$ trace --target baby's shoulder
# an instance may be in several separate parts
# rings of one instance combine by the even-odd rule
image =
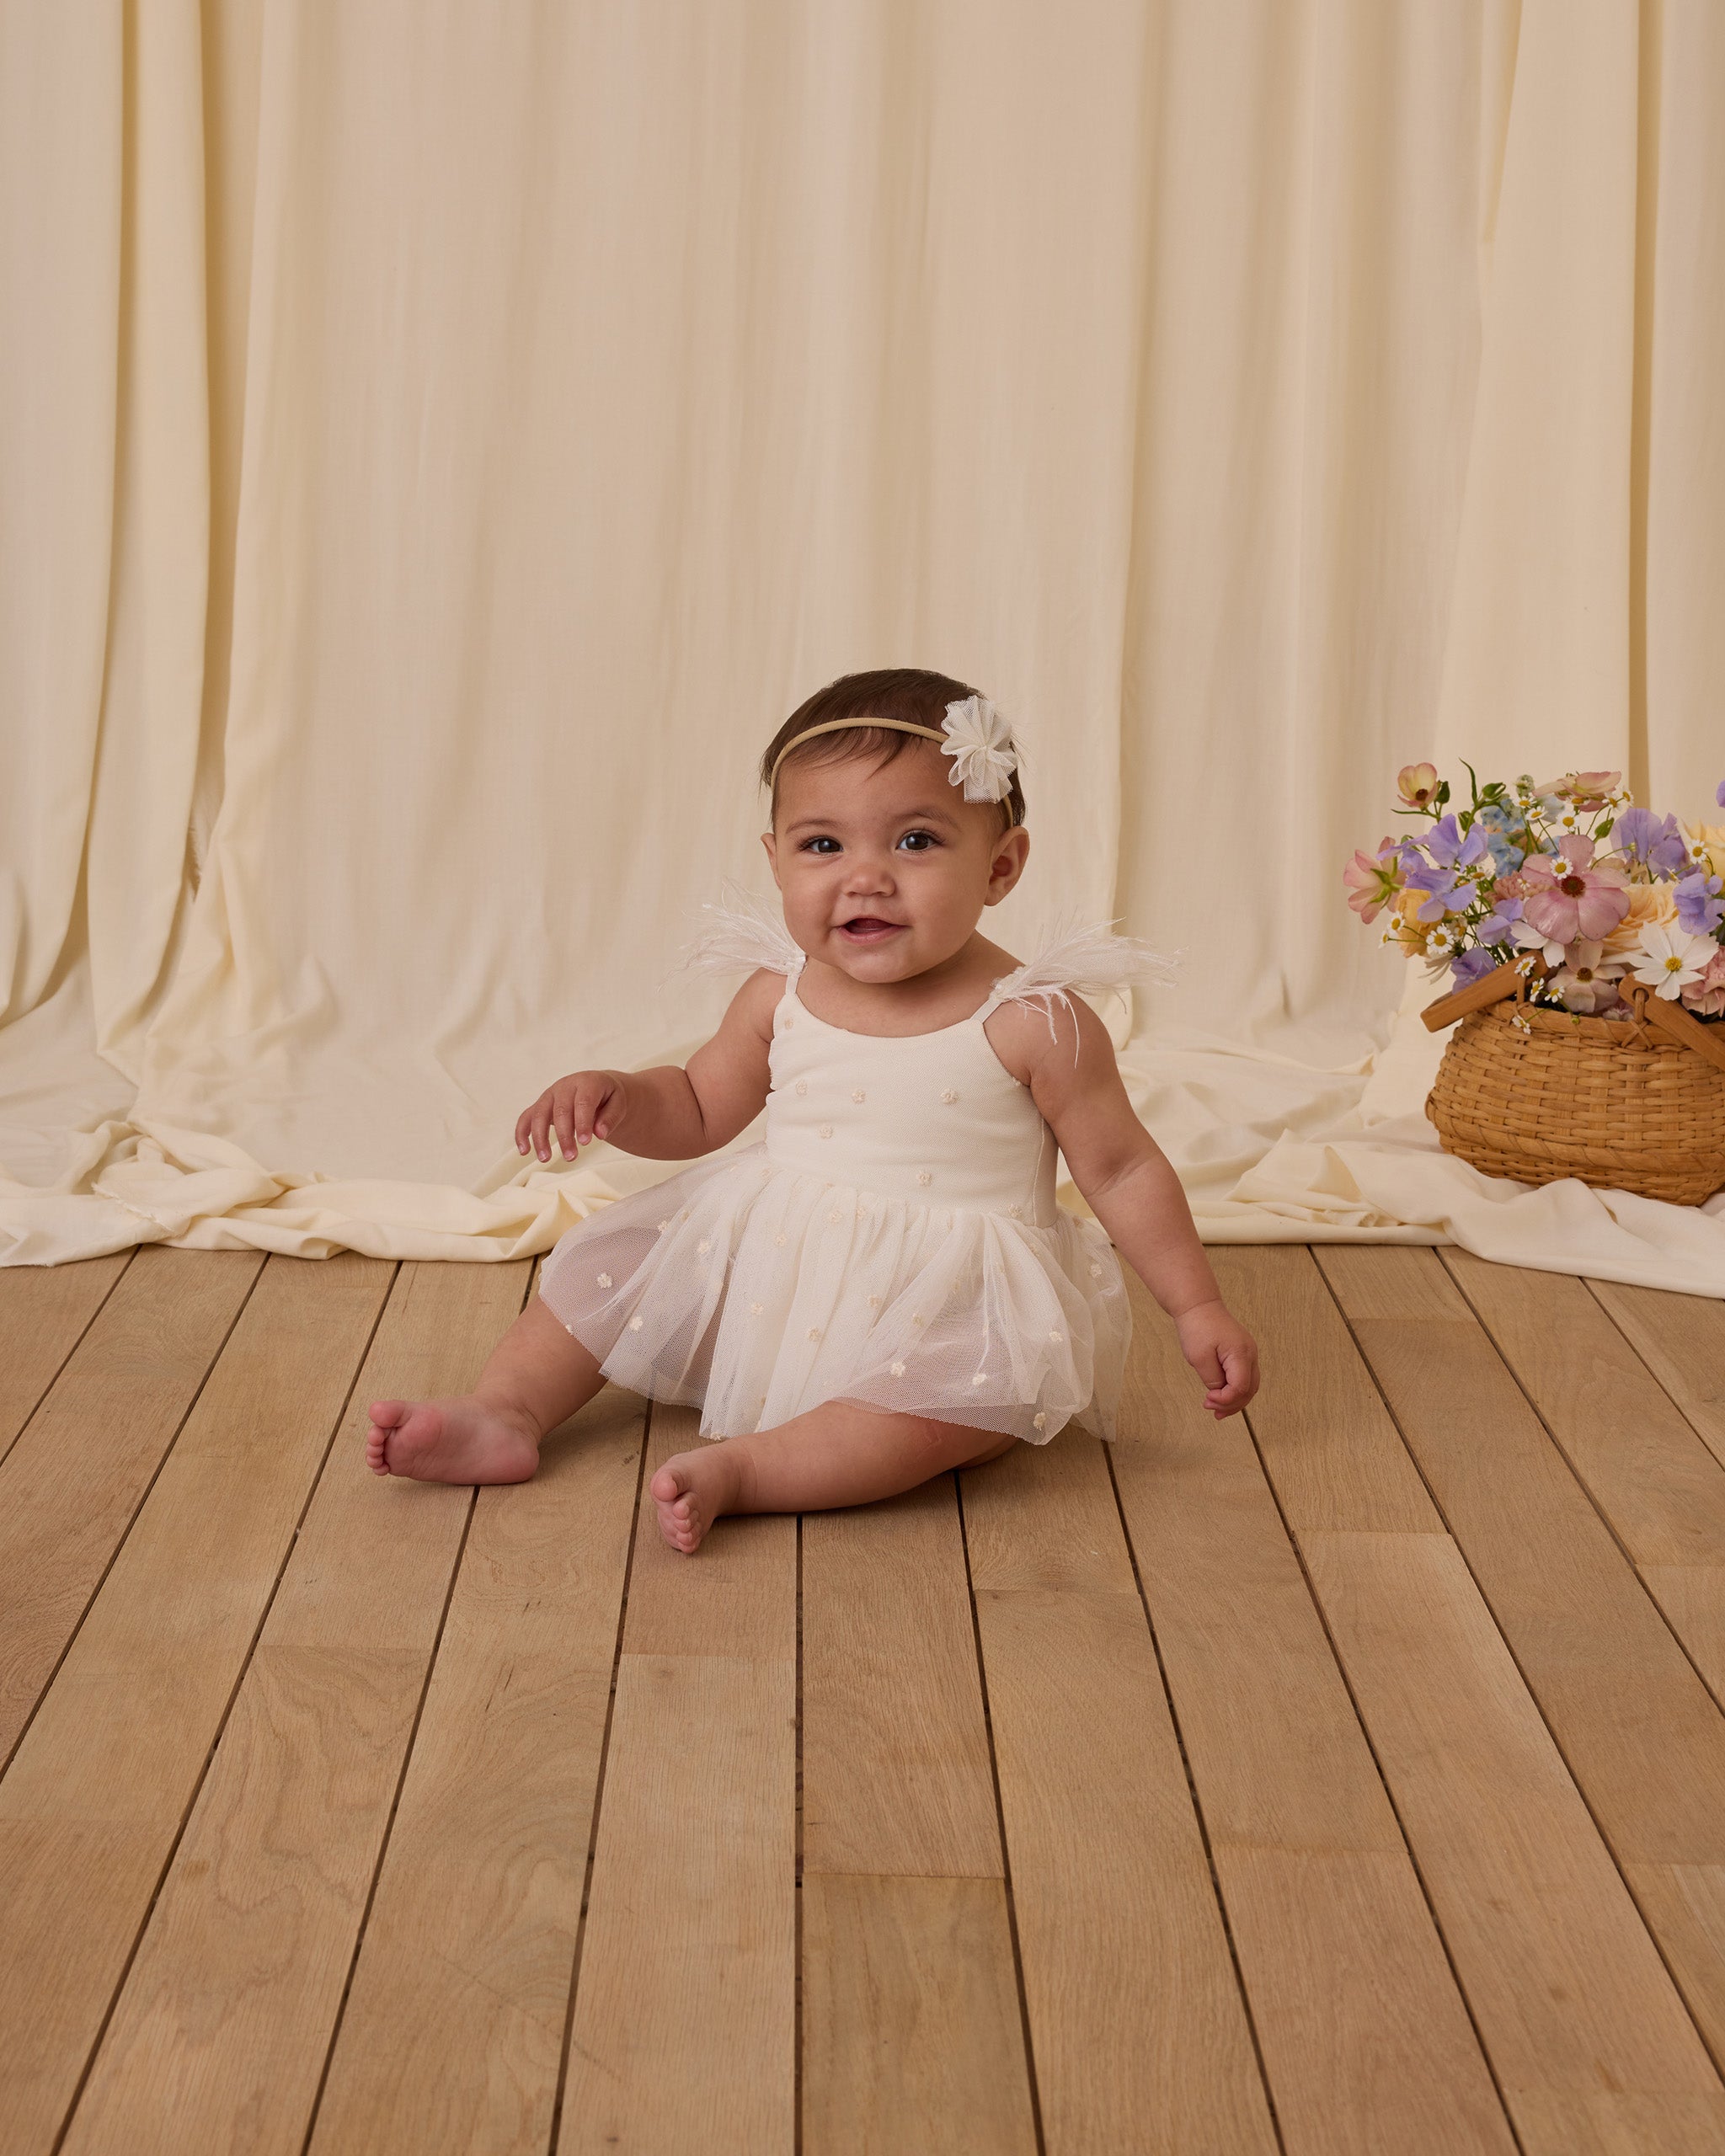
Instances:
[[[1069,920],[1058,923],[1036,942],[1030,958],[996,979],[985,1027],[991,1044],[1012,1074],[1028,1085],[1049,1058],[1056,1055],[1076,1064],[1087,1038],[1111,1065],[1114,1044],[1100,1017],[1072,993],[1168,982],[1179,963],[1137,938],[1115,933],[1112,923]]]

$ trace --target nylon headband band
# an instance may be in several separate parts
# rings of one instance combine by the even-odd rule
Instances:
[[[873,726],[921,734],[938,742],[945,743],[948,738],[943,732],[914,723],[865,715],[845,718],[823,723],[806,729],[785,744],[774,760],[769,777],[769,785],[776,782],[777,771],[790,750],[806,739],[825,732],[860,726]]]

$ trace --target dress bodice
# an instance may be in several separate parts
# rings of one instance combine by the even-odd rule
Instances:
[[[713,973],[769,968],[787,976],[775,1012],[769,1058],[772,1086],[766,1106],[766,1155],[772,1166],[928,1209],[989,1212],[1041,1229],[1056,1221],[1057,1142],[1028,1088],[1001,1063],[985,1029],[989,1015],[1007,1000],[1042,1007],[1053,1029],[1052,1006],[1072,989],[1165,980],[1175,963],[1105,923],[1069,925],[1044,941],[1031,960],[996,979],[985,1001],[965,1020],[909,1037],[868,1035],[831,1025],[805,1008],[796,990],[806,956],[769,904],[728,888],[727,902],[704,907],[708,922],[685,962]]]
[[[1002,1065],[985,1031],[985,1017],[998,1006],[1000,983],[977,1012],[950,1026],[911,1036],[879,1037],[834,1027],[807,1009],[797,994],[794,971],[776,1009],[769,1059],[773,1084],[766,1107],[766,1153],[774,1165],[916,1204],[1001,1213],[1034,1226],[1049,1226],[1055,1218],[1057,1147],[1028,1088]]]

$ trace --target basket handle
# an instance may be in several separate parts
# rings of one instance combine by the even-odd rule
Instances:
[[[1717,1029],[1706,1026],[1676,1002],[1651,993],[1636,998],[1637,1017],[1644,1022],[1665,1033],[1669,1038],[1688,1046],[1722,1071],[1725,1071],[1725,1027]]]
[[[1530,967],[1525,958],[1507,962],[1470,985],[1443,996],[1424,1008],[1420,1016],[1428,1030],[1437,1032],[1460,1017],[1495,1004],[1513,994],[1525,995],[1527,979],[1544,979],[1550,970],[1541,956],[1535,955]]]

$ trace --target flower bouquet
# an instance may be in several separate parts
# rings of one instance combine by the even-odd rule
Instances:
[[[1426,1107],[1445,1147],[1487,1171],[1535,1184],[1571,1175],[1594,1184],[1696,1204],[1725,1186],[1725,825],[1689,825],[1634,804],[1617,771],[1572,772],[1548,783],[1481,784],[1469,766],[1470,804],[1450,808],[1451,789],[1429,762],[1399,773],[1402,814],[1426,819],[1423,833],[1386,838],[1373,855],[1357,851],[1343,873],[1350,905],[1367,924],[1384,915],[1383,938],[1455,986],[1423,1014],[1434,1030],[1461,1018]]]

